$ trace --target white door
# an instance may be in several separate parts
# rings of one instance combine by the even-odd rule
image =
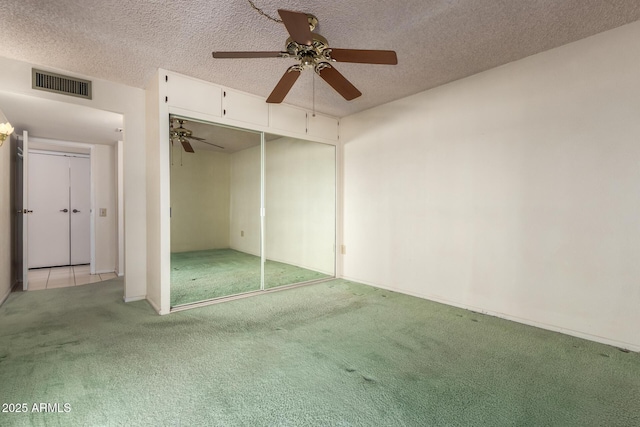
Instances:
[[[71,265],[89,264],[91,260],[90,235],[90,212],[91,206],[90,199],[91,195],[90,176],[90,158],[70,157],[70,230],[71,252]]]
[[[28,135],[27,131],[23,131],[22,138],[17,137],[17,148],[15,188],[16,226],[16,248],[17,270],[17,280],[22,283],[23,290],[27,290],[28,284],[28,222],[27,213],[28,215],[27,196],[28,188],[27,184],[28,180]]]
[[[28,268],[34,268],[69,265],[70,257],[70,226],[69,203],[69,157],[36,153],[29,153],[28,196],[28,201],[27,205],[30,211],[28,218]]]

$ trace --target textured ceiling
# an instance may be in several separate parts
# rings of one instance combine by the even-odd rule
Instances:
[[[319,18],[318,32],[327,38],[332,47],[363,49],[392,49],[397,51],[399,64],[395,66],[350,64],[338,64],[336,68],[364,93],[360,98],[347,103],[321,79],[316,78],[315,107],[317,111],[341,117],[449,82],[640,19],[640,0],[400,0],[396,1],[334,0],[315,2],[292,0],[253,0],[266,13],[276,17],[279,8],[312,13]],[[210,54],[215,50],[283,50],[287,34],[283,25],[267,19],[252,8],[247,0],[213,1],[209,0],[56,0],[1,0],[2,24],[0,28],[0,55],[143,88],[158,67],[167,69],[266,97],[293,60],[279,58],[214,60]],[[306,71],[299,80],[284,102],[308,108],[312,107],[312,72]]]

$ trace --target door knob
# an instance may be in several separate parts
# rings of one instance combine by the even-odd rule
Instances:
[[[66,212],[64,213],[68,212],[68,209],[65,208],[65,209],[60,210],[60,212]]]
[[[71,212],[75,213],[79,213],[80,211],[76,209],[72,209],[74,210]]]

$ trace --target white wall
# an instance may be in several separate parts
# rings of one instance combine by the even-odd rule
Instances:
[[[128,301],[145,298],[147,286],[146,197],[145,112],[144,90],[51,68],[0,57],[0,90],[91,107],[123,114],[124,118],[124,181],[125,192],[124,196],[125,254],[125,293],[124,298]],[[89,100],[31,89],[31,70],[33,66],[43,69],[92,80],[93,99]],[[10,230],[3,228],[0,233],[0,246],[6,245]]]
[[[640,351],[640,262],[640,195],[640,22],[635,23],[343,119],[340,126],[344,146],[344,277],[411,294],[629,348]]]
[[[0,304],[2,304],[10,292],[13,285],[12,262],[12,252],[13,248],[12,229],[13,202],[11,199],[12,172],[11,154],[11,141],[8,137],[0,148]],[[8,121],[0,110],[0,123],[4,123]]]
[[[170,239],[169,235],[163,237],[162,209],[164,208],[162,186],[164,178],[168,182],[169,176],[164,177],[161,150],[164,145],[168,143],[168,138],[162,138],[159,86],[159,76],[155,74],[145,91],[146,159],[146,224],[147,240],[146,245],[147,261],[146,259],[148,285],[146,298],[159,314],[167,314],[169,310],[169,293],[168,286],[163,285],[164,278],[162,269],[163,261],[163,248],[164,242]],[[171,255],[167,246],[167,256]],[[168,164],[166,174],[169,175]],[[165,210],[169,210],[168,202]]]
[[[117,262],[118,236],[117,200],[116,155],[114,146],[102,145],[95,145],[92,150],[92,173],[94,184],[94,210],[93,214],[95,218],[95,266],[96,272],[115,272]],[[107,213],[105,217],[100,216],[100,208],[105,208]]]
[[[230,248],[254,255],[260,256],[260,244],[261,240],[260,219],[260,156],[261,152],[260,145],[252,148],[239,151],[231,154],[230,197]]]
[[[230,154],[203,150],[193,153],[181,153],[182,147],[177,143],[173,150],[174,161],[171,170],[171,253],[212,249],[229,248],[230,212]]]
[[[265,159],[265,250],[267,259],[298,266],[331,275],[335,274],[335,255],[334,251],[335,237],[336,167],[335,146],[285,137],[266,142]]]

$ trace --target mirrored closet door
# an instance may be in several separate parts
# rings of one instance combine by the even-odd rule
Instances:
[[[264,282],[267,289],[280,286],[307,282],[329,278],[335,276],[335,228],[336,193],[335,146],[293,138],[274,135],[266,135],[265,150],[265,255]]]
[[[261,192],[261,137],[259,133],[185,120],[172,117],[171,174],[171,307],[210,299],[261,290],[261,221],[260,214]]]
[[[219,298],[262,291],[276,287],[323,280],[335,276],[335,146],[275,135],[265,134],[173,116],[170,121],[171,151],[171,308]]]

